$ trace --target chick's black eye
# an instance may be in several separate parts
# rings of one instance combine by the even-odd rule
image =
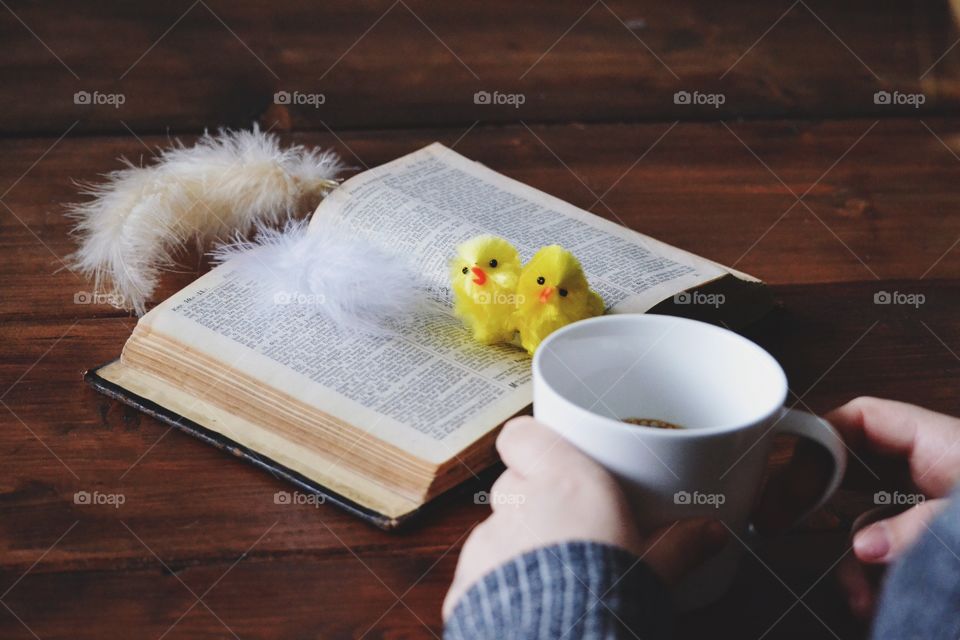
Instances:
[[[489,262],[489,266],[492,268],[496,268],[498,265],[498,261],[495,259],[491,259]]]
[[[462,269],[462,273],[465,274],[467,274],[469,270],[468,271],[468,267],[463,267]]]
[[[537,279],[537,283],[538,285],[542,285],[545,284],[545,279],[543,276],[539,276]]]
[[[567,289],[561,288],[558,291],[558,292],[561,297],[565,297],[569,294],[568,293]]]

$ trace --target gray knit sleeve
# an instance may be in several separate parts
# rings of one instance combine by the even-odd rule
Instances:
[[[956,489],[944,512],[936,517],[915,543],[889,570],[878,606],[871,637],[875,640],[935,640],[940,638],[954,640],[960,637],[960,489]]]
[[[591,542],[568,542],[527,552],[498,567],[475,584],[461,597],[446,624],[444,636],[446,640],[502,639],[511,640],[582,638],[617,640],[637,637],[653,640],[669,637],[670,605],[666,590],[656,575],[634,555],[620,548]]]

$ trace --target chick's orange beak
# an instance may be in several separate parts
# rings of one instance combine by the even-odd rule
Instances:
[[[486,282],[487,276],[485,272],[480,268],[475,266],[470,269],[474,275],[473,283],[478,285],[482,285]]]
[[[553,286],[544,286],[541,290],[539,297],[540,303],[545,303],[548,301],[554,290]]]

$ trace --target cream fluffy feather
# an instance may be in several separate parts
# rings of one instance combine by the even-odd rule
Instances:
[[[262,291],[261,304],[279,311],[280,305],[304,305],[312,312],[328,318],[342,331],[388,332],[425,300],[426,288],[400,257],[377,247],[344,228],[325,225],[308,232],[306,221],[290,220],[279,230],[260,225],[255,240],[251,241],[238,237],[230,243],[218,247],[211,253],[215,263],[225,264],[239,276],[257,282]]]
[[[94,280],[94,290],[110,293],[122,306],[142,315],[158,281],[161,271],[175,265],[177,256],[192,239],[204,246],[208,241],[250,231],[258,224],[276,224],[313,209],[335,183],[334,179],[343,167],[337,155],[296,145],[282,149],[277,137],[254,126],[252,131],[220,131],[217,135],[205,134],[190,148],[176,141],[171,148],[161,151],[154,164],[141,168],[124,159],[125,168],[108,173],[103,184],[84,185],[83,193],[93,199],[69,206],[69,215],[78,221],[74,230],[81,247],[68,258],[71,266]]]

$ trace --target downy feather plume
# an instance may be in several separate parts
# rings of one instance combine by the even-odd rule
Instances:
[[[346,229],[333,225],[323,225],[308,231],[306,221],[290,220],[280,229],[258,225],[256,238],[250,241],[237,236],[229,243],[216,247],[211,254],[215,264],[225,264],[239,277],[256,282],[261,292],[260,303],[269,309],[279,311],[279,305],[303,305],[311,312],[329,319],[337,329],[347,332],[357,330],[376,333],[387,333],[419,306],[425,297],[426,288],[399,256],[382,249]]]
[[[209,241],[249,232],[258,224],[276,224],[315,208],[327,191],[336,185],[334,179],[343,167],[337,155],[297,145],[282,148],[276,135],[261,132],[255,124],[253,131],[220,131],[215,135],[205,133],[192,148],[175,141],[172,147],[161,151],[153,164],[141,168],[122,158],[125,167],[106,174],[104,183],[81,185],[88,201],[68,206],[68,214],[76,220],[74,231],[81,247],[67,259],[71,267],[93,279],[95,291],[106,293],[121,306],[142,315],[164,269],[173,268],[179,255],[192,240],[204,247]]]

